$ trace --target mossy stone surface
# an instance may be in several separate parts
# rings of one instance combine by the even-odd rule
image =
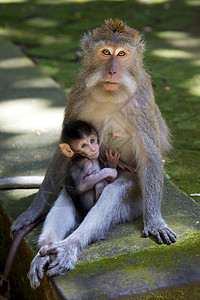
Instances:
[[[199,253],[200,241],[200,224],[199,220],[200,212],[200,205],[183,193],[169,181],[165,179],[164,191],[162,205],[162,213],[169,226],[177,233],[178,239],[176,243],[171,245],[157,245],[154,238],[146,238],[142,237],[143,223],[141,219],[137,220],[131,224],[125,224],[119,225],[112,229],[105,239],[89,245],[81,254],[76,267],[65,275],[53,278],[54,284],[64,299],[96,299],[123,297],[143,297],[147,300],[150,292],[151,297],[161,289],[166,298],[173,289],[180,285],[180,290],[183,295],[183,299],[187,299],[188,292],[193,284],[197,283],[200,276],[200,257]],[[34,196],[34,191],[16,190],[18,191],[4,191],[0,192],[1,198],[1,202],[6,212],[11,219],[16,218],[17,214],[23,211]],[[37,238],[42,226],[40,226],[29,234],[26,238],[26,242],[35,254],[37,247]],[[28,266],[24,264],[24,268],[20,271],[26,273],[28,270]],[[189,292],[195,300],[196,294]],[[198,284],[194,291],[198,290]]]
[[[178,236],[178,241],[170,246],[166,245],[156,245],[155,238],[143,238],[142,233],[143,226],[142,220],[138,220],[130,224],[119,225],[111,232],[105,240],[93,244],[87,247],[80,256],[80,259],[76,268],[63,276],[55,277],[54,281],[58,284],[60,291],[65,295],[65,299],[88,299],[97,297],[98,299],[109,298],[113,298],[123,296],[128,298],[140,295],[146,299],[151,299],[145,293],[151,292],[152,299],[154,299],[154,291],[162,288],[166,289],[163,295],[168,298],[170,292],[175,286],[184,284],[186,285],[191,282],[197,282],[200,277],[200,255],[199,251],[200,243],[200,206],[193,200],[185,195],[175,186],[170,183],[172,182],[165,181],[165,186],[162,204],[163,217],[167,222],[170,228],[174,230]],[[190,288],[190,285],[186,290],[184,285],[179,288],[183,295],[183,299],[187,299],[187,293]],[[197,294],[192,294],[192,299],[198,299]]]

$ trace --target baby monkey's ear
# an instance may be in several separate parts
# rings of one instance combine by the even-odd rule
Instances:
[[[73,157],[74,153],[71,148],[69,144],[65,143],[63,143],[59,145],[64,155],[65,155],[70,158]]]

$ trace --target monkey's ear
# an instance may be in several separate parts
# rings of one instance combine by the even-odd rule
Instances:
[[[71,149],[69,144],[65,143],[63,143],[59,145],[63,153],[64,154],[68,157],[70,158],[73,157],[74,153]]]
[[[141,40],[140,43],[141,52],[144,53],[146,49],[145,44],[146,46],[146,42],[143,40]]]
[[[85,34],[82,39],[81,42],[81,47],[83,51],[87,50],[91,48],[93,43],[93,37],[91,32],[88,32],[88,34]]]

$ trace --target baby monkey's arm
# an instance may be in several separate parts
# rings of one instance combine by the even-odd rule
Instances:
[[[112,178],[110,179],[113,180],[116,178],[117,174],[117,173],[116,169],[110,168],[105,168],[101,170],[96,170],[96,166],[90,161],[86,162],[90,164],[90,168],[87,168],[89,167],[85,165],[83,172],[80,172],[79,177],[79,181],[77,184],[78,191],[85,192],[92,189],[96,184],[104,179],[108,178]],[[86,169],[88,170],[86,173]]]

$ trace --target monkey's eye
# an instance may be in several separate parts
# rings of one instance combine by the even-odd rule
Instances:
[[[85,143],[81,145],[81,148],[86,148],[87,144],[86,145]]]
[[[116,55],[121,56],[125,56],[126,55],[125,51],[121,51]]]
[[[103,51],[102,49],[102,53],[105,55],[110,55],[110,51],[108,49],[104,49]]]
[[[90,141],[91,144],[95,142],[95,139],[93,137]]]

